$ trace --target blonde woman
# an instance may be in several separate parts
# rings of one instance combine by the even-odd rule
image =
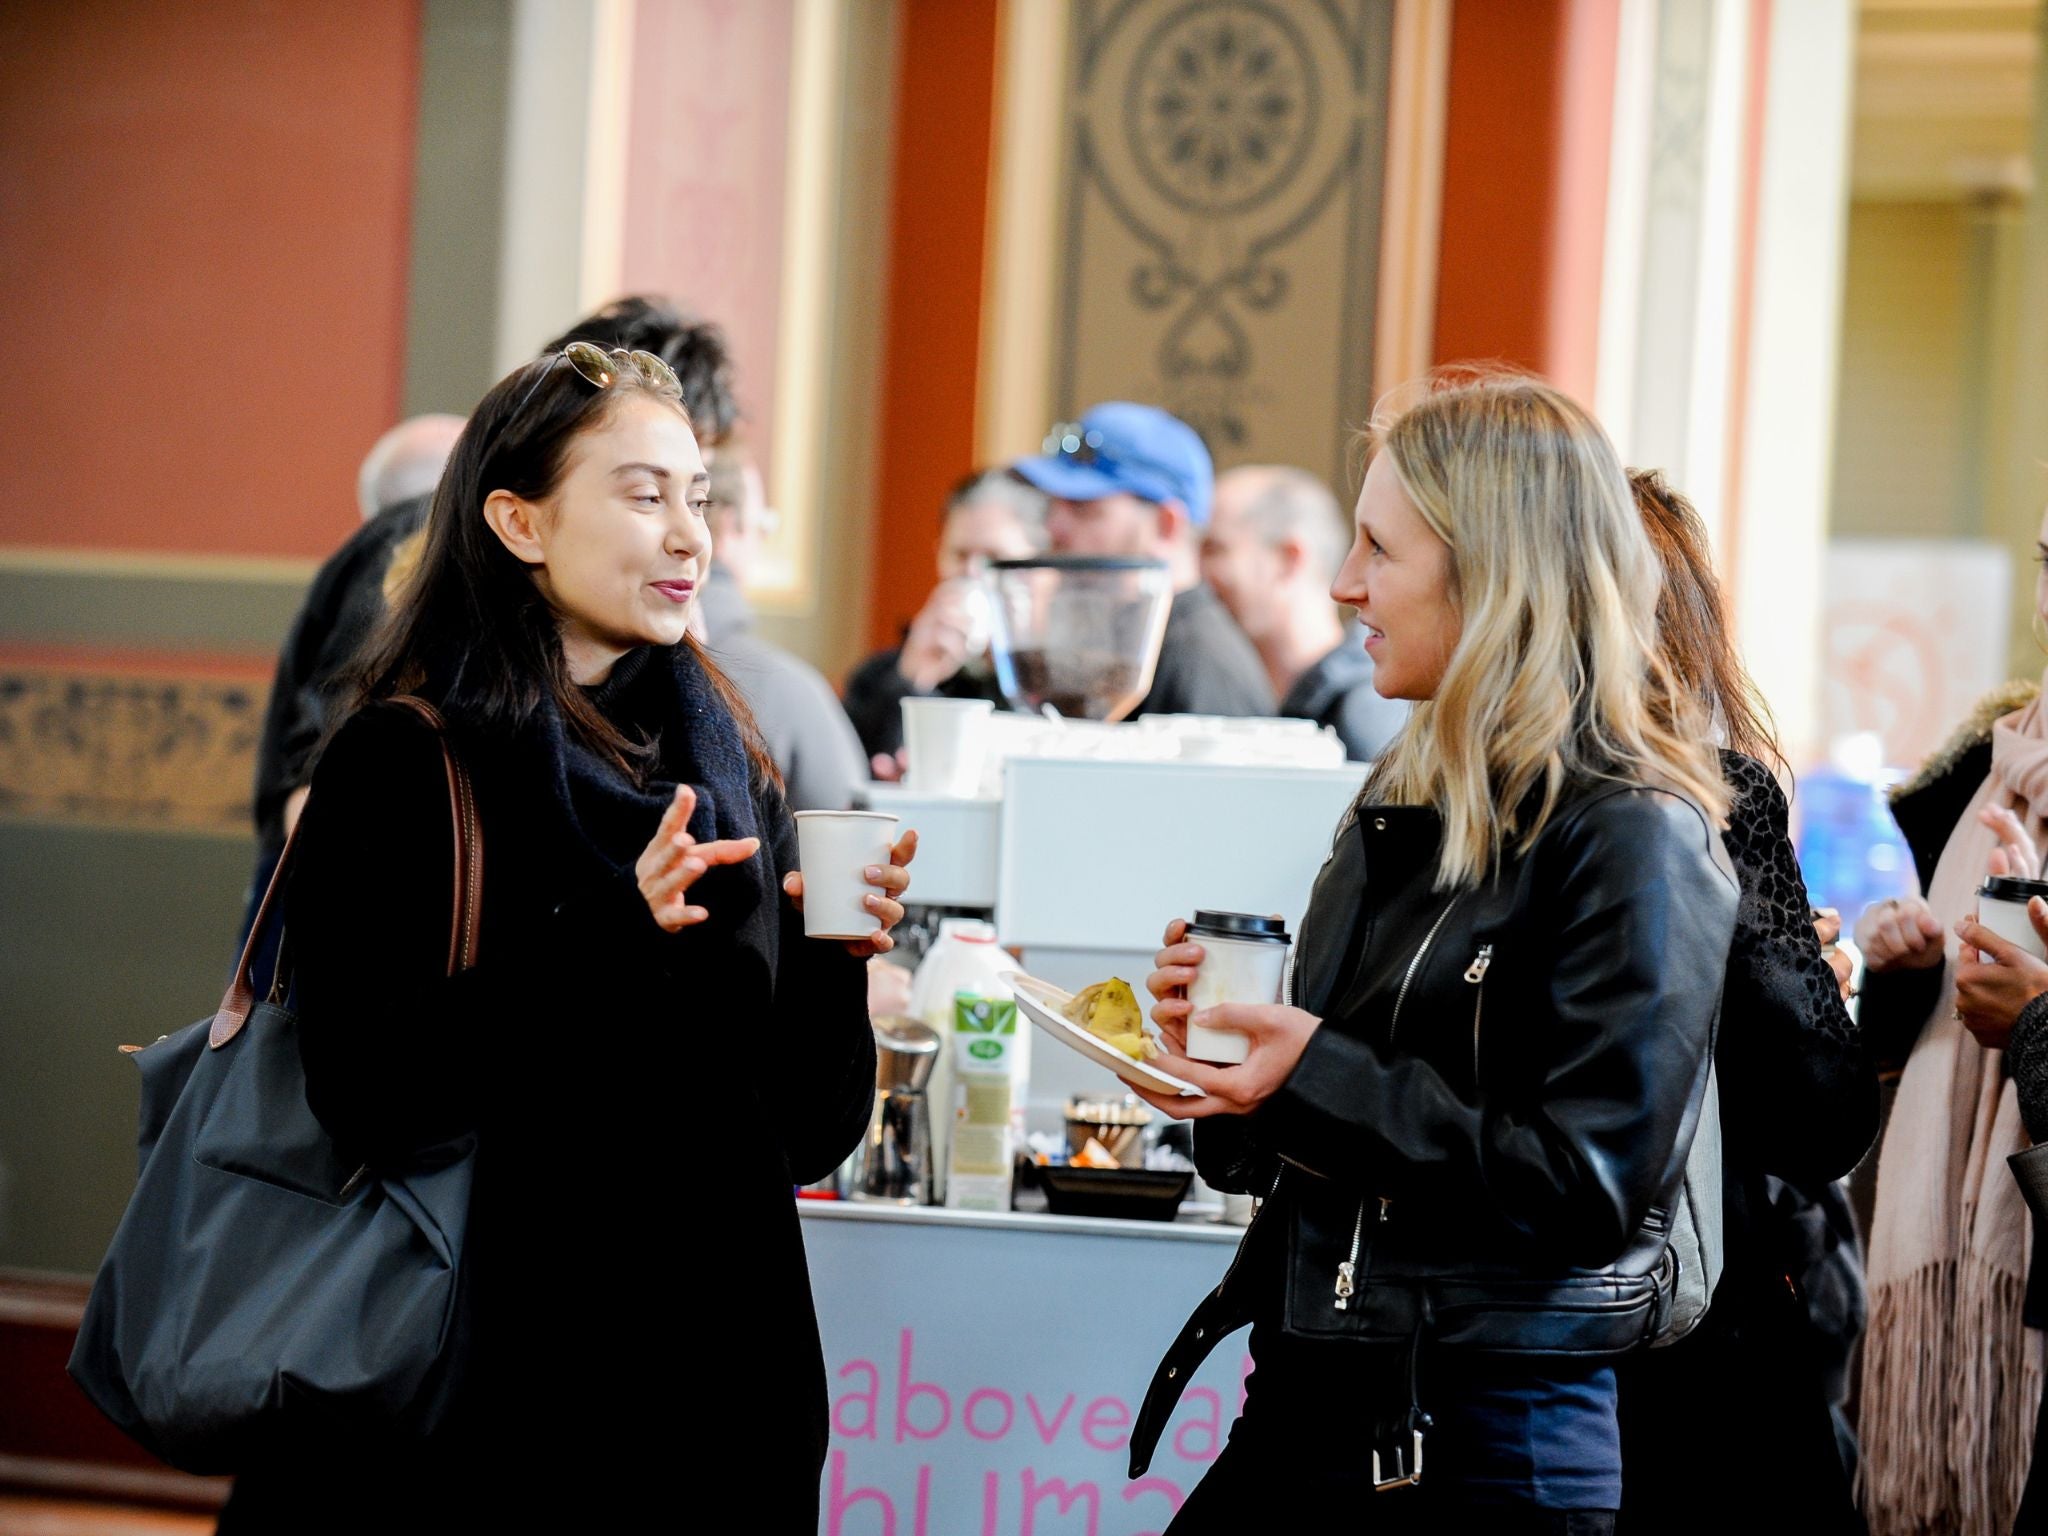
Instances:
[[[1613,1361],[1659,1331],[1671,1299],[1667,1217],[1701,1107],[1738,894],[1718,837],[1727,797],[1705,725],[1678,698],[1656,655],[1657,565],[1612,446],[1586,412],[1539,381],[1496,377],[1443,384],[1374,432],[1352,549],[1332,589],[1365,623],[1379,691],[1417,706],[1337,834],[1302,924],[1290,1004],[1213,1008],[1199,1021],[1251,1037],[1244,1064],[1217,1068],[1180,1056],[1201,949],[1172,928],[1148,983],[1171,1051],[1160,1064],[1200,1087],[1202,1098],[1153,1100],[1167,1114],[1198,1119],[1197,1152],[1212,1184],[1267,1197],[1227,1278],[1190,1319],[1156,1376],[1133,1437],[1133,1473],[1145,1467],[1182,1382],[1219,1337],[1249,1321],[1255,1371],[1227,1449],[1176,1517],[1172,1532],[1242,1531],[1284,1509],[1287,1529],[1442,1529],[1445,1513],[1478,1511],[1489,1533],[1611,1531],[1622,1481]]]

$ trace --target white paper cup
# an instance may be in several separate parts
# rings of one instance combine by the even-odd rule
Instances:
[[[906,788],[914,793],[970,798],[979,791],[989,738],[989,721],[995,707],[991,701],[938,698],[905,698],[901,703],[907,759]]]
[[[803,811],[795,813],[799,844],[799,865],[804,878],[804,916],[806,937],[851,940],[869,937],[881,929],[880,919],[863,905],[865,896],[881,893],[865,877],[866,867],[887,864],[900,818],[882,813],[842,811]]]
[[[1202,931],[1202,919],[1210,917],[1236,918],[1240,915],[1199,913],[1186,938],[1204,947],[1205,955],[1189,988],[1189,999],[1195,1011],[1226,1003],[1272,1003],[1281,1000],[1289,944],[1283,930],[1271,938],[1233,938],[1211,931]],[[1220,1065],[1242,1064],[1249,1054],[1249,1037],[1239,1032],[1190,1025],[1186,1031],[1189,1058]]]
[[[2048,883],[2000,877],[1986,880],[1977,893],[1977,919],[1980,924],[2036,958],[2048,960],[2048,949],[2034,929],[2027,912],[2028,902],[2033,895],[2048,896]]]

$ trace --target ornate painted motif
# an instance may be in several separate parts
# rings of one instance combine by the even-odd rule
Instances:
[[[1369,411],[1387,55],[1391,32],[1390,0],[1082,0],[1076,11],[1056,414],[1070,416],[1096,399],[1126,397],[1163,403],[1199,427],[1223,463],[1259,458],[1289,459],[1342,477],[1350,431]]]
[[[263,685],[213,679],[113,675],[45,669],[13,669],[0,674],[0,815],[29,819],[102,822],[197,831],[247,833],[251,825],[251,782],[265,696]]]

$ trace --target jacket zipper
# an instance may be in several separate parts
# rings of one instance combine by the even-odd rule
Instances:
[[[1348,1310],[1350,1300],[1356,1293],[1357,1266],[1360,1255],[1368,1201],[1360,1200],[1348,1257],[1339,1264],[1335,1285],[1334,1308],[1340,1311]],[[1413,957],[1404,975],[1390,1022],[1388,1040],[1389,1046],[1394,1042],[1402,1009],[1413,981],[1434,940],[1461,898],[1453,897],[1434,922]],[[1378,1222],[1385,1223],[1390,1219],[1391,1197],[1378,1196]],[[1491,955],[1489,945],[1484,953]]]
[[[1461,898],[1455,896],[1434,922],[1413,957],[1404,975],[1389,1028],[1388,1042],[1390,1046],[1394,1043],[1401,1013],[1412,982],[1438,933]]]
[[[1348,1257],[1338,1265],[1335,1287],[1334,1309],[1340,1311],[1348,1310],[1350,1299],[1355,1293],[1357,1262],[1361,1249],[1367,1202],[1360,1200]],[[1382,1208],[1384,1220],[1384,1201]]]
[[[1357,1272],[1368,1203],[1366,1199],[1360,1199],[1348,1256],[1338,1267],[1333,1306],[1338,1311],[1348,1310],[1350,1299],[1356,1294]],[[1390,1219],[1391,1197],[1378,1195],[1378,1222],[1385,1225]]]
[[[1473,1023],[1473,1065],[1475,1086],[1479,1077],[1481,1026],[1485,978],[1492,962],[1493,944],[1483,944],[1472,962],[1465,971],[1463,979],[1476,987]]]

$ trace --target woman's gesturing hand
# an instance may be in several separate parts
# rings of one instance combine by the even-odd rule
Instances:
[[[687,829],[698,800],[694,788],[684,783],[678,789],[655,834],[635,864],[638,887],[658,925],[671,933],[704,921],[709,916],[708,909],[688,903],[688,890],[707,870],[715,866],[742,863],[756,855],[761,845],[758,838],[697,842]]]
[[[1958,922],[1956,931],[1964,948],[1956,969],[1955,1016],[1985,1048],[2005,1049],[2020,1012],[2034,998],[2048,992],[2048,964],[1969,918]],[[2028,903],[2028,916],[2037,933],[2048,942],[2048,904],[2036,896]]]
[[[899,898],[908,890],[910,883],[908,868],[914,858],[918,844],[918,833],[913,829],[906,832],[891,850],[889,865],[868,866],[864,873],[865,880],[884,894],[864,896],[864,906],[879,918],[882,927],[875,935],[846,943],[846,950],[858,958],[867,959],[894,949],[895,943],[891,931],[903,918],[905,909]],[[803,880],[800,872],[793,872],[784,878],[783,887],[800,911],[803,904]]]
[[[1996,877],[2039,878],[2041,863],[2039,851],[2021,819],[2009,808],[1986,807],[1978,813],[1979,823],[1992,831],[2000,842],[1989,857],[1986,873]]]
[[[1864,955],[1867,969],[1874,972],[1927,968],[1941,964],[1945,953],[1943,928],[1925,901],[1918,897],[1886,900],[1866,908],[1857,923],[1855,942]]]

